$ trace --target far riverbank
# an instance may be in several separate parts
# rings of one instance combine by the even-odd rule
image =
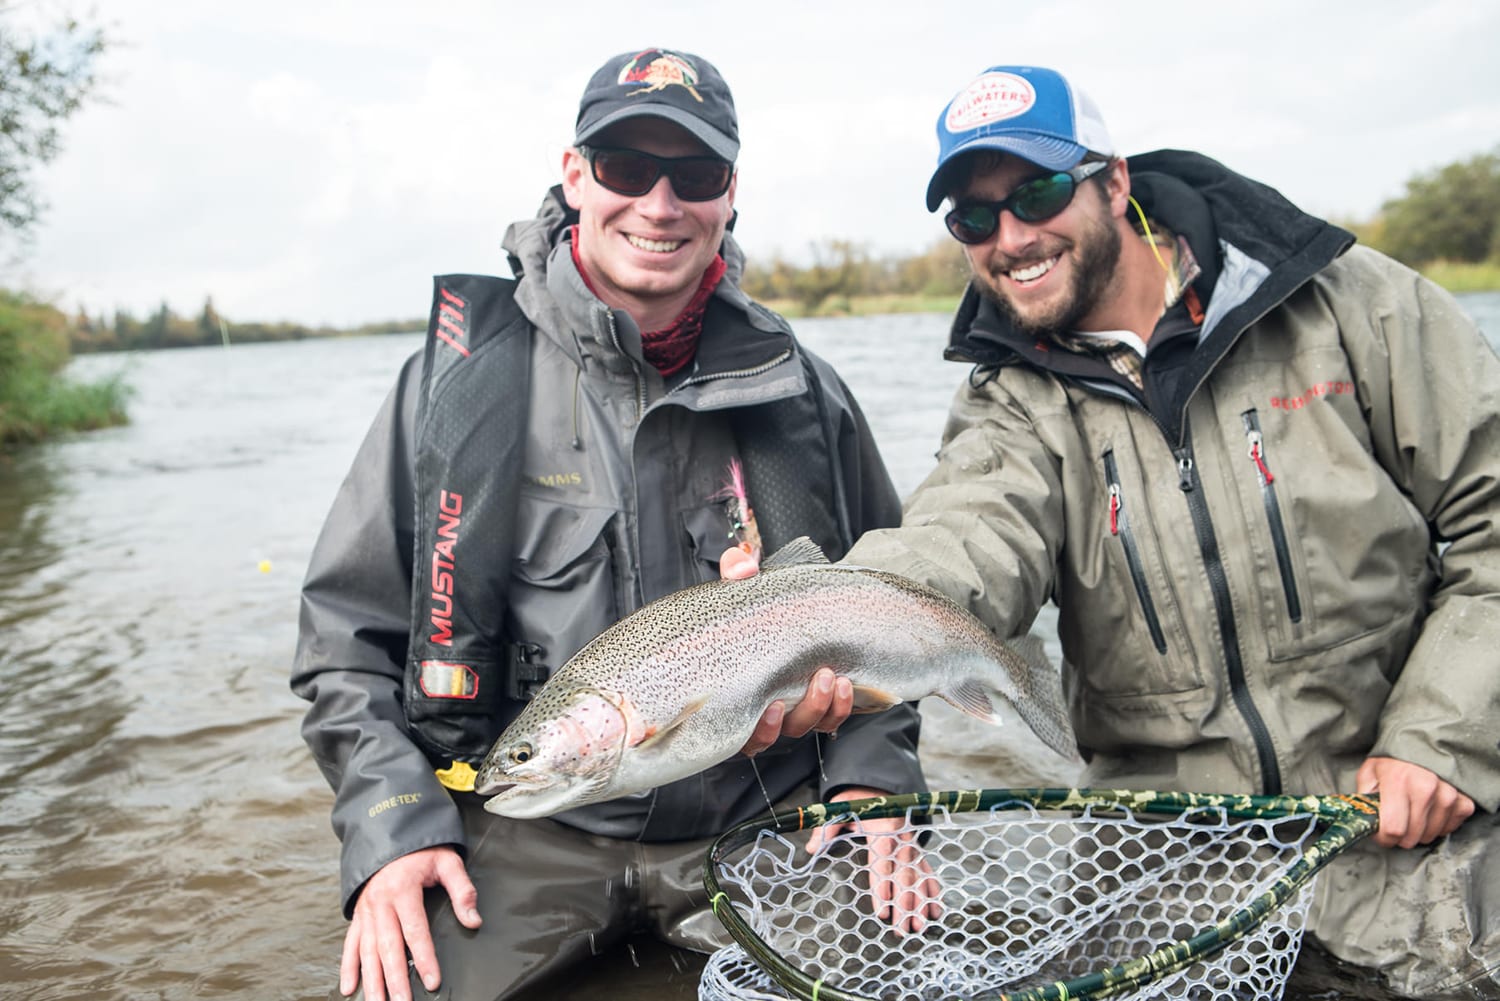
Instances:
[[[961,296],[960,292],[946,295],[895,294],[849,295],[831,295],[815,306],[794,298],[759,298],[763,305],[788,318],[865,316],[912,313],[954,313]],[[1455,295],[1500,292],[1500,262],[1462,263],[1436,261],[1418,270],[1426,277]]]

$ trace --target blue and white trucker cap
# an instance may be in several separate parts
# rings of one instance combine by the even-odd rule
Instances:
[[[936,211],[945,196],[945,167],[957,157],[970,152],[988,149],[1009,153],[1048,169],[1065,170],[1075,166],[1089,152],[1113,157],[1114,148],[1096,104],[1054,69],[1024,66],[997,66],[987,69],[954,96],[937,120],[939,151],[937,167],[928,186],[926,200],[929,211]]]

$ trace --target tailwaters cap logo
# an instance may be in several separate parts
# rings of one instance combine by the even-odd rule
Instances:
[[[670,86],[681,86],[696,100],[701,103],[703,99],[697,90],[699,75],[692,62],[679,54],[659,49],[650,49],[638,54],[623,66],[619,74],[618,83],[623,86],[636,86],[630,97],[662,90]]]
[[[991,72],[979,76],[955,97],[948,108],[945,123],[947,129],[955,133],[1023,115],[1036,101],[1036,92],[1028,81],[1014,74]]]
[[[929,182],[926,197],[928,211],[935,211],[945,198],[956,193],[948,191],[950,175],[946,168],[952,160],[978,150],[990,150],[1014,156],[1047,170],[1058,171],[1075,167],[1089,152],[1112,158],[1113,146],[1096,104],[1058,72],[1044,67],[992,65],[960,90],[937,117],[936,127],[939,149],[937,168]]]

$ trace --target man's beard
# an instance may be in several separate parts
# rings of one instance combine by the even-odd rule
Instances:
[[[1113,281],[1121,250],[1121,238],[1117,228],[1107,220],[1091,220],[1089,227],[1072,246],[1077,253],[1069,283],[1069,294],[1046,311],[1023,317],[1008,297],[996,288],[1006,278],[992,274],[987,281],[975,282],[982,294],[994,304],[1002,319],[1021,335],[1028,338],[1044,338],[1056,332],[1069,332],[1098,305]]]

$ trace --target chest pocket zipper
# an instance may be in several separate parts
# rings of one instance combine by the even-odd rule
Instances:
[[[1134,588],[1138,597],[1153,645],[1160,654],[1167,653],[1167,645],[1148,585],[1138,545],[1131,530],[1112,448],[1102,455],[1108,488],[1110,533],[1120,540]]]
[[[1248,454],[1255,467],[1289,617],[1291,622],[1298,623],[1302,620],[1300,597],[1292,565],[1289,545],[1277,495],[1274,485],[1275,479],[1266,462],[1263,435],[1259,424],[1257,411],[1253,408],[1241,414],[1248,444]]]

